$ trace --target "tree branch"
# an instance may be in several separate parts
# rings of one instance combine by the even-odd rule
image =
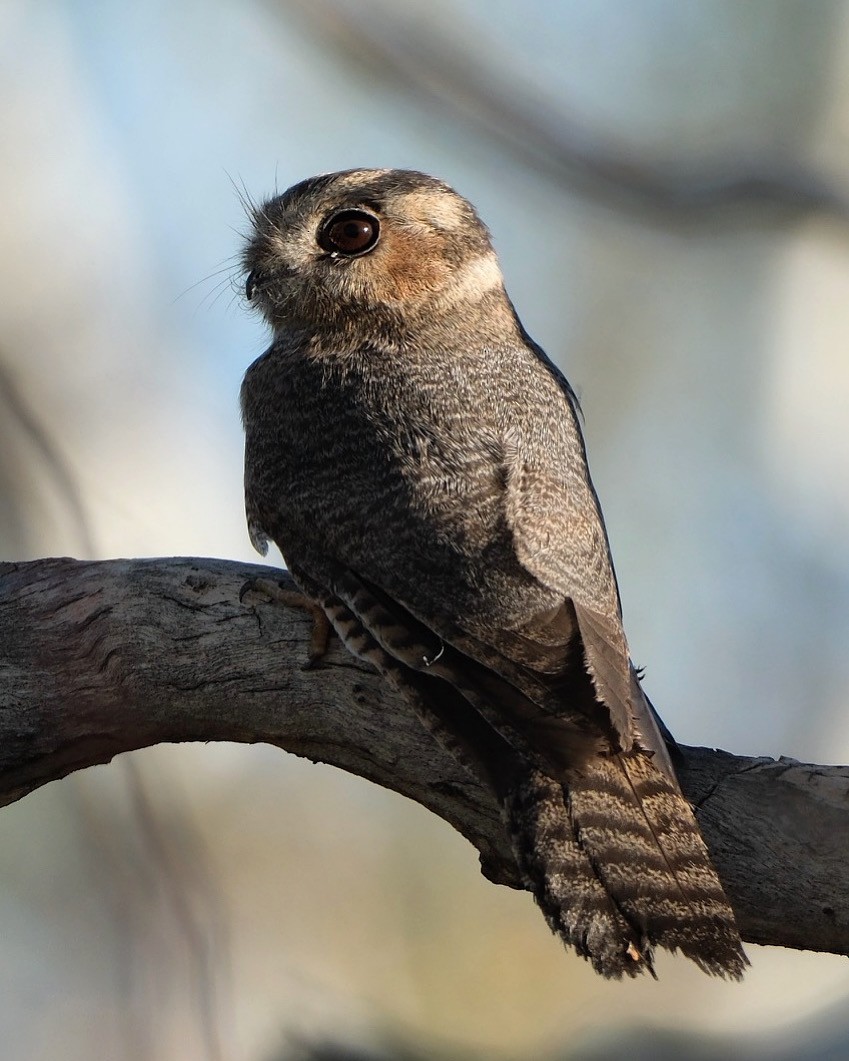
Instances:
[[[495,882],[518,886],[517,871],[496,802],[422,728],[412,712],[382,681],[335,643],[317,670],[302,670],[311,631],[310,615],[270,602],[253,581],[276,574],[267,567],[204,559],[116,560],[92,563],[55,559],[0,566],[0,807],[44,784],[127,751],[164,742],[228,740],[271,743],[291,752],[340,767],[414,799],[453,825],[479,849],[484,873]],[[847,954],[849,946],[849,767],[824,767],[684,747],[679,772],[683,788],[696,807],[702,828],[747,941]]]

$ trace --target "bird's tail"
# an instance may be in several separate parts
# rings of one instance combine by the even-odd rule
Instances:
[[[554,714],[537,702],[539,680],[511,670],[508,680],[475,652],[467,655],[441,640],[388,596],[348,570],[336,575],[333,596],[322,598],[322,606],[352,652],[370,661],[410,699],[428,729],[502,800],[519,868],[553,930],[608,978],[651,971],[654,946],[684,953],[708,973],[739,979],[747,963],[732,913],[699,832],[693,811],[681,793],[647,707],[638,736],[654,750],[602,754],[604,742],[578,704],[571,714]]]
[[[652,956],[655,946],[685,954],[707,973],[739,980],[747,963],[731,910],[699,832],[692,810],[675,785],[642,753],[594,757],[564,783],[532,768],[525,772],[507,795],[505,809],[519,867],[552,930],[591,962],[596,971],[612,979],[653,970]]]

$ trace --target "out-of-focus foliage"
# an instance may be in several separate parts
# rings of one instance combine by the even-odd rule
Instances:
[[[474,201],[493,230],[512,296],[528,329],[565,369],[583,399],[591,463],[608,521],[633,650],[666,721],[682,740],[829,762],[849,760],[849,563],[845,548],[849,526],[849,223],[849,12],[842,2],[619,0],[604,4],[460,0],[265,0],[124,4],[114,0],[7,0],[0,14],[0,554],[11,560],[49,554],[251,556],[243,523],[237,386],[265,337],[241,304],[236,266],[245,222],[235,185],[257,197],[316,172],[359,165],[414,166],[443,176]],[[743,986],[712,983],[671,960],[660,966],[661,983],[605,984],[552,940],[529,898],[485,883],[470,848],[441,821],[368,784],[265,748],[159,748],[49,787],[0,813],[0,1052],[16,1061],[46,1058],[297,1059],[297,1043],[346,1043],[347,1056],[541,1058],[647,1055],[703,1058],[733,1039],[743,1056],[778,1056],[782,1040],[806,1056],[825,1056],[845,1032],[843,959],[751,948],[754,968]],[[809,1031],[817,1021],[833,1029],[833,1041]]]

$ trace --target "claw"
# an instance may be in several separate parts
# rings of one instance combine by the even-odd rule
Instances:
[[[287,588],[270,578],[257,578],[246,584],[241,593],[242,600],[249,591],[257,592],[265,596],[271,601],[309,612],[314,620],[306,662],[302,665],[303,670],[312,669],[320,661],[327,651],[333,628],[326,614],[321,606],[306,596],[299,590]]]

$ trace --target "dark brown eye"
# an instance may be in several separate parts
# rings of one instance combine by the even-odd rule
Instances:
[[[332,254],[348,257],[354,257],[367,253],[378,243],[380,227],[378,218],[365,211],[352,209],[338,212],[330,217],[321,228],[318,235],[318,242],[321,247]]]

